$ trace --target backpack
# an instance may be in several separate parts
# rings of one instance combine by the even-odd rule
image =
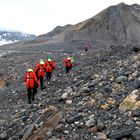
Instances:
[[[44,77],[44,69],[42,65],[40,67],[39,65],[37,76],[40,77]]]
[[[72,66],[71,62],[67,62],[66,65],[66,67],[71,68]]]
[[[33,90],[34,86],[34,82],[35,83],[34,79],[33,74],[32,72],[28,72],[27,75],[26,80],[27,78],[26,83],[26,88],[32,88]]]
[[[46,72],[52,73],[50,72],[52,72],[52,68],[51,65],[46,65]]]

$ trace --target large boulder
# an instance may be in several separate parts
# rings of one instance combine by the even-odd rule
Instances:
[[[131,110],[134,106],[137,101],[138,95],[139,94],[138,90],[133,90],[135,91],[131,91],[133,92],[129,94],[123,101],[120,105],[119,108],[121,111],[126,112],[127,110]]]
[[[140,101],[139,101],[135,103],[133,107],[133,110],[139,109],[140,107]]]

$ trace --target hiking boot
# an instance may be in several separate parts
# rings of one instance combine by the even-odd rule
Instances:
[[[32,98],[33,102],[35,99],[33,96]]]
[[[43,86],[45,87],[41,87],[41,90],[43,90],[47,87]]]

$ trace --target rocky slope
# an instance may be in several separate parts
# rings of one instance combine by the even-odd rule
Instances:
[[[34,140],[53,139],[68,140],[66,139],[74,140],[81,139],[88,140],[92,139],[99,140],[106,140],[107,138],[111,140],[120,139],[139,140],[140,136],[140,126],[139,93],[138,89],[140,86],[140,70],[139,66],[140,60],[140,56],[139,52],[135,53],[129,46],[113,46],[109,49],[93,50],[92,49],[87,53],[81,52],[79,51],[72,54],[74,58],[74,66],[70,73],[66,76],[63,64],[63,60],[67,53],[59,52],[30,53],[32,52],[24,53],[13,53],[0,58],[0,70],[1,68],[0,81],[0,139],[16,140],[20,139],[25,140]],[[23,78],[26,68],[30,67],[34,67],[40,58],[46,59],[46,56],[50,56],[55,59],[56,65],[56,69],[54,72],[50,84],[45,81],[46,89],[42,91],[38,88],[38,93],[35,100],[30,106],[27,102],[25,87],[23,82]]]

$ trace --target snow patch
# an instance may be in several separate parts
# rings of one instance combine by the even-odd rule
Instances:
[[[11,41],[6,41],[2,40],[4,41],[0,41],[0,45],[9,44],[14,42]]]

